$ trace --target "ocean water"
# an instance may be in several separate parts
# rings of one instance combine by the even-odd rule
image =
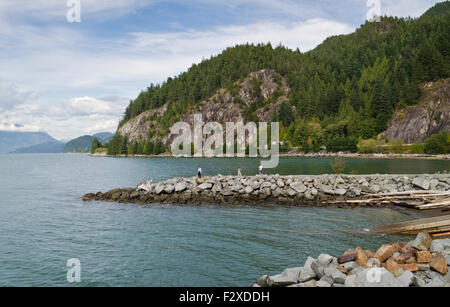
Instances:
[[[97,202],[83,202],[80,197],[89,192],[105,191],[117,187],[132,187],[147,179],[158,181],[177,176],[193,176],[197,166],[201,164],[205,175],[234,174],[240,166],[245,176],[257,173],[258,159],[177,159],[163,158],[143,159],[97,158],[81,155],[0,155],[0,286],[248,286],[258,277],[264,274],[277,274],[287,267],[302,266],[309,254],[316,257],[322,252],[339,255],[347,249],[359,245],[367,249],[376,249],[381,243],[411,238],[373,235],[364,234],[354,230],[413,218],[415,213],[407,210],[401,212],[387,209],[331,209],[264,206],[260,207],[238,206],[181,206],[155,205],[145,209],[139,206]],[[450,161],[397,160],[346,160],[346,173],[432,173],[450,168]],[[331,172],[330,163],[333,159],[315,159],[287,158],[281,160],[279,168],[269,172],[284,174],[318,174]],[[81,264],[81,283],[67,282],[67,259],[78,258]]]

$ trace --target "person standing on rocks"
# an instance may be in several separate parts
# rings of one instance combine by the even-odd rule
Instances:
[[[198,168],[198,178],[200,178],[201,180],[202,176],[202,169],[199,165]]]
[[[241,168],[238,168],[238,172],[237,176],[240,177],[242,177],[242,173]]]
[[[263,174],[263,168],[262,164],[260,164],[259,169],[259,175],[262,176]]]

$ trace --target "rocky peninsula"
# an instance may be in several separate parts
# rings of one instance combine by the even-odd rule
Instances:
[[[364,202],[348,204],[348,200],[359,199],[364,196],[377,195],[390,195],[398,193],[417,193],[423,191],[423,193],[450,193],[450,174],[435,174],[433,175],[330,175],[308,176],[291,176],[269,175],[248,177],[224,176],[205,177],[201,179],[195,177],[187,178],[175,178],[157,183],[148,182],[139,184],[137,188],[117,188],[104,193],[100,192],[83,195],[83,201],[103,201],[140,204],[154,204],[158,203],[169,204],[237,204],[249,205],[268,204],[306,206],[380,206],[379,203]]]
[[[339,257],[334,257],[327,254],[321,254],[317,259],[309,257],[303,267],[285,269],[281,274],[270,276],[265,275],[257,279],[252,287],[450,287],[450,239],[443,239],[433,240],[427,232],[422,232],[411,242],[396,242],[382,245],[376,252],[365,250],[361,247],[346,251]]]

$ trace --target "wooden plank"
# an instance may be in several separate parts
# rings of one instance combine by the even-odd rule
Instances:
[[[436,237],[450,237],[450,232],[443,232],[445,233],[440,233],[434,234],[431,236]]]
[[[412,190],[414,191],[397,192],[393,192],[374,194],[367,194],[367,196],[379,196],[377,197],[384,196],[395,196],[414,195],[426,195],[427,197],[432,195],[435,196],[445,196],[450,195],[450,192],[435,191],[429,190],[431,191],[426,191]]]
[[[382,233],[389,234],[410,232],[417,231],[419,232],[424,230],[433,228],[437,227],[441,227],[450,226],[450,215],[446,215],[444,216],[436,217],[404,222],[389,225],[385,225],[372,228],[370,231],[374,233]]]
[[[444,208],[450,206],[450,201],[446,201],[446,202],[437,203],[427,204],[418,206],[416,207],[420,210],[433,209],[437,209],[442,207]]]
[[[441,227],[427,228],[426,231],[431,234],[446,232],[449,232],[450,230],[450,226],[443,226],[445,227]],[[414,230],[416,231],[412,231],[402,232],[398,234],[403,234],[416,235],[425,230]]]

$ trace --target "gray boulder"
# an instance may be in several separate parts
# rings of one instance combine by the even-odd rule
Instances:
[[[350,273],[353,269],[357,268],[358,266],[356,262],[352,261],[353,262],[348,262],[343,264],[342,266]]]
[[[345,283],[345,287],[401,287],[403,286],[390,272],[383,268],[368,268],[357,272],[356,274],[351,274],[346,278]]]
[[[415,179],[414,177],[412,184],[418,187],[419,187],[424,190],[429,190],[431,185],[430,181],[429,181],[422,177],[416,177]]]
[[[265,275],[257,279],[256,284],[261,287],[272,287],[273,283],[273,282],[269,276]]]
[[[212,184],[210,183],[204,183],[200,185],[197,187],[201,190],[205,190],[210,189],[212,188]]]
[[[187,186],[187,183],[183,181],[179,182],[175,185],[175,192],[181,192],[185,190],[186,190]]]
[[[279,286],[284,287],[292,285],[298,283],[299,278],[300,274],[303,269],[302,267],[297,267],[299,268],[291,268],[284,270],[281,274],[275,275],[270,277],[273,283],[273,286]]]
[[[408,287],[414,284],[414,280],[415,278],[414,274],[410,271],[404,271],[398,278],[397,276],[397,281],[404,287]]]
[[[298,281],[299,283],[303,283],[314,279],[316,278],[316,274],[315,273],[312,269],[308,268],[303,268],[303,269],[300,273],[300,275]]]
[[[164,184],[157,184],[155,187],[155,192],[157,195],[161,194],[164,190],[165,186],[164,188]]]
[[[168,194],[170,194],[175,190],[175,186],[171,184],[167,184],[169,185],[166,185],[164,191]]]
[[[450,239],[439,239],[437,240],[433,240],[431,243],[430,248],[430,252],[435,253],[440,253],[450,255]]]
[[[310,280],[310,281],[302,283],[296,284],[289,286],[287,287],[316,287],[317,285],[317,281],[315,280]]]
[[[290,184],[290,187],[298,193],[304,193],[307,189],[305,185],[303,183],[299,182],[295,182]]]

